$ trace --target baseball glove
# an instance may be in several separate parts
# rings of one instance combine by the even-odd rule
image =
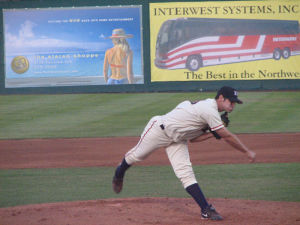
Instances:
[[[221,119],[225,127],[228,127],[230,121],[228,117],[228,113],[226,112],[221,115]],[[212,131],[209,126],[205,129],[202,130],[205,132],[208,130],[212,133],[215,138],[219,140],[220,138],[221,140],[221,136],[217,134],[217,132],[216,131]]]
[[[230,121],[228,117],[228,112],[224,112],[221,116],[221,119],[225,127],[228,127]]]

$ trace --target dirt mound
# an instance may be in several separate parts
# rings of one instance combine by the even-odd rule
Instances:
[[[65,224],[74,225],[140,225],[145,224],[168,225],[193,225],[206,224],[239,225],[243,224],[252,225],[269,225],[300,224],[300,203],[286,202],[276,202],[222,199],[209,199],[213,204],[219,213],[224,217],[223,221],[218,222],[201,219],[199,209],[192,199],[157,198],[141,198],[139,199],[125,199],[103,200],[79,202],[69,202],[31,205],[0,209],[0,218],[1,224],[10,225],[20,224],[25,225],[37,224],[42,225],[61,225]]]

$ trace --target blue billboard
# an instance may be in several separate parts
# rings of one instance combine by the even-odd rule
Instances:
[[[5,88],[18,87],[67,86],[126,84],[144,84],[142,50],[142,29],[141,6],[120,6],[116,7],[87,7],[31,9],[3,9],[5,52]]]

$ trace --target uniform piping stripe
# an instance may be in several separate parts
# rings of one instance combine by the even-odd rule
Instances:
[[[142,142],[144,138],[147,134],[152,128],[157,121],[156,119],[155,122],[154,120],[150,127],[144,134],[141,138],[139,142],[136,147],[137,149],[141,143]]]
[[[218,128],[225,125],[221,124],[215,127],[211,128],[211,130],[216,130]]]

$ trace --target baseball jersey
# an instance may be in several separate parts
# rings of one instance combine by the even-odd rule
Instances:
[[[217,104],[215,99],[206,99],[193,104],[189,101],[185,101],[176,106],[173,110],[166,114],[160,117],[165,128],[166,134],[175,142],[190,140],[197,137],[205,133],[201,130],[209,126],[213,132],[224,127],[220,115],[218,111]]]

